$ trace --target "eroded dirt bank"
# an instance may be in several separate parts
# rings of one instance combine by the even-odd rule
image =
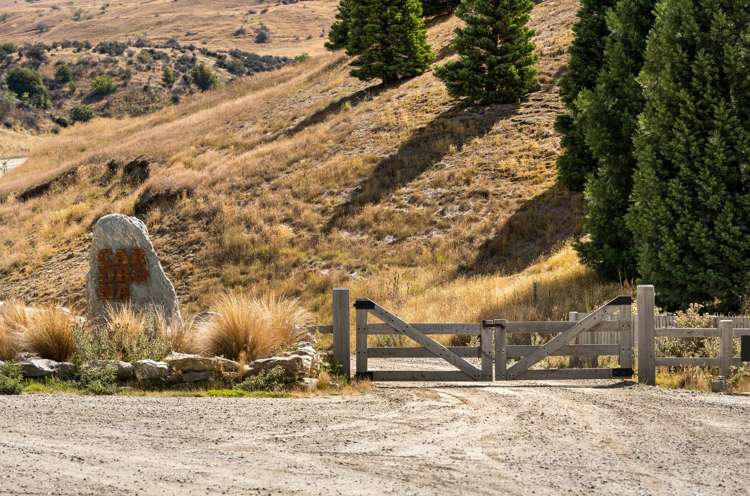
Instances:
[[[750,467],[750,398],[676,392],[603,383],[552,385],[516,383],[511,385],[439,387],[387,386],[360,397],[326,397],[303,399],[237,399],[38,396],[0,397],[0,494],[124,495],[205,494],[488,494],[616,494],[621,495],[748,494]]]

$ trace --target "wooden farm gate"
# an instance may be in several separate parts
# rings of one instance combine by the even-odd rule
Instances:
[[[377,381],[481,381],[527,379],[592,379],[633,376],[633,334],[631,314],[631,298],[622,296],[613,300],[591,313],[573,321],[554,321],[520,322],[501,320],[490,320],[479,323],[409,323],[369,299],[358,299],[354,305],[356,313],[356,376]],[[334,336],[334,355],[342,364],[345,374],[349,375],[349,292],[338,288],[334,292],[333,325],[319,327],[320,332],[331,332]],[[593,357],[602,355],[618,356],[620,368],[581,368],[535,369],[530,368],[550,356]],[[440,358],[457,370],[371,370],[369,359]],[[368,337],[379,335],[394,335],[410,338],[420,347],[370,347]],[[583,333],[617,333],[620,342],[612,344],[578,344],[575,339]],[[429,336],[434,335],[460,335],[478,338],[478,346],[445,346]],[[557,335],[542,344],[514,344],[510,336],[519,335]]]

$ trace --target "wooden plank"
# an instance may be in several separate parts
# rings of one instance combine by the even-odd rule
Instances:
[[[629,305],[624,305],[620,307],[619,320],[620,324],[619,345],[620,349],[619,358],[620,367],[625,368],[633,368],[633,341],[632,318],[632,307]]]
[[[574,369],[532,369],[522,372],[517,379],[522,380],[578,380],[601,379],[609,379],[615,377],[613,371],[618,369],[600,368],[584,368]]]
[[[578,355],[573,354],[569,359],[568,363],[570,368],[578,368],[582,367],[581,359]],[[588,344],[588,336],[584,333],[577,337],[574,341],[575,344]],[[579,321],[579,312],[575,311],[570,311],[568,320],[571,322],[575,322]],[[580,314],[581,316],[586,314]]]
[[[368,337],[367,330],[368,310],[358,309],[356,311],[356,372],[358,376],[367,374],[368,370]]]
[[[679,366],[690,367],[716,367],[720,366],[720,358],[698,357],[657,357],[655,360],[656,366],[675,367]]]
[[[368,348],[368,358],[435,358],[435,354],[424,348],[394,347],[378,347],[376,348]],[[481,358],[481,348],[477,347],[448,347],[450,351],[461,357],[469,358]]]
[[[655,332],[654,309],[655,305],[655,288],[651,285],[639,285],[637,288],[637,318],[638,340],[638,371],[639,383],[650,385],[656,385],[655,352],[654,334]]]
[[[342,371],[345,377],[349,378],[351,375],[351,363],[350,330],[349,289],[337,288],[333,290],[333,341],[333,351],[335,360],[342,366]]]
[[[480,343],[481,359],[481,367],[482,375],[481,380],[486,381],[491,381],[494,379],[493,370],[495,357],[493,337],[494,333],[494,327],[485,326],[484,323],[481,327]]]
[[[460,371],[372,371],[371,376],[373,381],[411,381],[446,382],[454,382],[475,381],[471,377]]]
[[[601,307],[578,322],[574,323],[572,327],[552,339],[539,349],[524,357],[509,368],[507,372],[509,378],[513,379],[517,377],[532,365],[538,362],[545,357],[555,353],[561,348],[569,344],[570,340],[574,338],[582,332],[589,330],[600,324],[607,313],[608,303]],[[568,326],[572,323],[565,322]]]
[[[505,325],[508,321],[499,321],[498,320],[494,321],[495,326],[495,380],[506,380],[507,378],[506,370],[507,366],[507,334]]]
[[[460,357],[453,353],[444,346],[434,341],[418,330],[395,315],[392,314],[375,303],[373,303],[371,312],[378,318],[395,329],[402,331],[403,334],[412,339],[433,353],[437,357],[442,358],[474,380],[481,380],[481,371]]]
[[[509,321],[506,327],[507,332],[513,334],[552,334],[561,333],[571,329],[577,324],[577,322],[561,321]],[[598,333],[599,332],[619,332],[620,329],[618,321],[600,321],[598,326],[590,329],[586,332]],[[584,315],[580,321],[586,317]]]
[[[737,328],[735,329],[734,330],[734,336],[737,337],[746,337],[750,336],[750,328]]]
[[[331,324],[320,324],[316,326],[316,330],[321,334],[333,334],[333,325]]]
[[[481,332],[481,324],[459,323],[416,323],[410,325],[423,334],[442,335],[462,335],[479,336]],[[368,325],[368,333],[371,335],[386,335],[403,334],[402,332],[385,323],[376,323]]]
[[[620,345],[603,345],[583,344],[581,345],[575,344],[573,345],[566,345],[548,356],[579,356],[588,357],[601,355],[608,356],[617,356],[620,352]],[[543,346],[515,345],[507,345],[507,358],[521,358],[540,349]]]
[[[729,380],[731,372],[731,363],[734,357],[734,344],[733,340],[734,336],[733,331],[733,320],[721,320],[719,323],[719,327],[721,334],[720,361],[720,374]]]
[[[655,335],[658,337],[679,337],[686,338],[709,337],[720,337],[720,331],[715,328],[677,328],[669,327],[667,328],[655,329]]]

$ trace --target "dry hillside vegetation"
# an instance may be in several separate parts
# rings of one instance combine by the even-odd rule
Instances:
[[[116,210],[145,218],[167,271],[190,310],[203,309],[219,289],[239,287],[259,291],[269,288],[302,298],[305,304],[327,319],[329,291],[333,286],[352,286],[357,296],[369,295],[413,318],[470,320],[492,316],[562,317],[570,310],[593,306],[622,288],[602,285],[579,264],[567,242],[580,228],[581,197],[566,192],[555,184],[555,164],[560,141],[553,129],[554,118],[561,109],[556,82],[563,71],[577,4],[574,0],[546,1],[537,4],[532,15],[540,57],[541,87],[520,104],[470,108],[449,98],[443,85],[430,73],[391,87],[368,85],[348,76],[348,60],[341,54],[326,54],[195,97],[157,114],[120,120],[100,119],[37,142],[28,164],[0,181],[0,240],[0,299],[12,295],[28,300],[55,300],[70,305],[83,304],[89,230],[98,217]],[[429,23],[430,41],[442,60],[451,55],[446,46],[458,21],[443,17]]]
[[[102,41],[122,41],[129,38],[146,37],[154,41],[165,41],[176,37],[181,43],[220,49],[238,48],[247,51],[273,55],[292,55],[323,53],[322,37],[327,31],[338,4],[337,0],[308,0],[296,2],[266,2],[262,0],[145,0],[78,0],[74,2],[63,0],[24,1],[20,0],[0,0],[0,42],[29,43],[43,42],[48,44],[65,40],[78,40],[96,43]],[[271,38],[268,44],[255,43],[255,34],[262,24],[270,30]]]

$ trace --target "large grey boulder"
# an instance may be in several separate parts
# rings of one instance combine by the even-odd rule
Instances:
[[[251,366],[252,372],[248,375],[256,375],[261,372],[271,370],[279,365],[284,371],[284,381],[291,383],[296,382],[305,377],[306,364],[302,356],[289,356],[287,357],[275,357],[263,359],[259,359],[253,362]]]
[[[166,275],[150,239],[146,225],[138,219],[120,214],[110,214],[99,219],[95,226],[89,256],[90,269],[87,281],[89,316],[94,319],[100,319],[106,316],[106,308],[108,304],[129,303],[136,310],[159,310],[167,319],[181,321],[178,299],[173,285]]]
[[[163,362],[157,362],[153,360],[140,360],[133,364],[135,378],[140,382],[148,382],[165,381],[169,376],[169,366]]]

